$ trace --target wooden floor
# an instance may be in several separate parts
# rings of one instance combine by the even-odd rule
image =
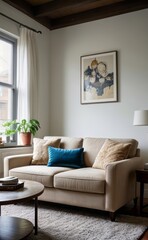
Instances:
[[[124,214],[136,215],[138,214],[139,202],[137,204],[137,208],[135,209],[133,204],[130,204],[125,206],[118,211],[121,211],[123,213],[124,211]],[[142,236],[137,240],[148,240],[148,227],[147,229]],[[144,210],[145,214],[142,216],[147,217],[148,217],[148,208],[147,206]],[[144,199],[144,204],[148,204],[148,199]]]
[[[148,240],[148,227],[146,231],[140,240]],[[148,217],[148,207],[143,210],[146,212],[146,217]],[[145,199],[144,202],[144,204],[148,204],[148,199]]]
[[[147,230],[143,237],[142,236],[141,240],[148,240],[148,230]]]

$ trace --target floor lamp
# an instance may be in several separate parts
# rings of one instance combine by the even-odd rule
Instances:
[[[148,110],[136,110],[134,113],[134,118],[133,125],[138,126],[148,126]],[[145,163],[144,168],[145,169],[147,169],[148,171],[148,163]]]

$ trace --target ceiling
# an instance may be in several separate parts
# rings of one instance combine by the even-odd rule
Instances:
[[[20,0],[2,0],[5,2],[26,14],[51,30],[82,23],[105,18],[130,12],[148,8],[148,0]]]

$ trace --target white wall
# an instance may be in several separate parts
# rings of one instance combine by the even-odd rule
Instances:
[[[137,127],[132,125],[134,110],[139,109],[148,109],[148,30],[147,26],[148,18],[148,9],[118,16],[83,24],[52,31],[51,38],[51,90],[51,100],[52,107],[50,135],[86,136],[115,137],[135,138],[138,140],[144,160],[148,162],[148,127]],[[111,51],[118,50],[118,87],[119,101],[115,103],[104,103],[81,105],[80,102],[80,56],[96,53]]]
[[[37,42],[39,65],[39,107],[38,109],[41,126],[38,136],[51,135],[84,136],[121,137],[132,137],[138,139],[144,161],[148,161],[147,157],[148,153],[148,127],[137,127],[132,125],[134,109],[148,109],[148,96],[147,92],[148,86],[148,30],[147,26],[148,16],[148,9],[113,17],[52,31],[51,32],[46,28],[22,13],[0,0],[0,12],[1,12],[29,26],[42,31],[42,34],[37,34]],[[116,103],[104,103],[81,105],[80,102],[80,56],[96,53],[104,52],[114,50],[118,50],[118,87],[119,101]],[[19,35],[19,26],[15,23],[0,15],[0,30],[8,31],[18,37]]]
[[[0,12],[28,26],[36,29],[42,31],[42,34],[37,34],[37,38],[36,36],[37,41],[38,59],[38,71],[39,75],[38,77],[39,89],[38,93],[39,99],[38,113],[39,117],[38,118],[41,124],[41,129],[38,133],[38,136],[42,137],[45,135],[49,134],[50,118],[50,64],[50,31],[45,27],[41,25],[27,16],[28,15],[23,14],[4,2],[0,0]],[[4,31],[8,32],[12,34],[16,37],[19,37],[19,25],[8,19],[0,15],[0,31]]]

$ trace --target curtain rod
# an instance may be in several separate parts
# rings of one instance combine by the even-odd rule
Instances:
[[[18,24],[31,30],[37,33],[43,34],[42,33],[41,31],[38,31],[32,28],[17,21],[12,18],[11,18],[4,14],[0,12],[0,16],[1,15],[13,21]]]

